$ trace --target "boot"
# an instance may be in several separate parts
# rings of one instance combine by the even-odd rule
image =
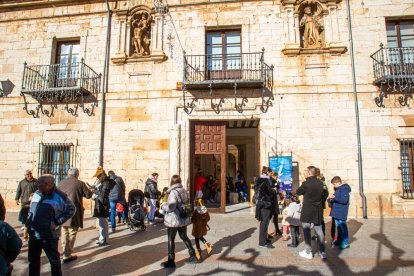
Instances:
[[[161,266],[165,268],[170,268],[175,267],[175,263],[174,260],[170,259],[169,259],[165,262],[161,263]]]
[[[205,243],[204,246],[206,249],[207,254],[209,257],[213,249],[210,243]]]
[[[24,227],[24,231],[23,229],[24,233],[23,232],[24,241],[28,241],[29,237],[28,235],[28,231],[27,227]]]
[[[201,249],[196,249],[195,252],[195,256],[198,261],[202,260],[201,259]]]

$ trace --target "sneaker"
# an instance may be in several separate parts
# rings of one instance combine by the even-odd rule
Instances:
[[[156,221],[154,220],[152,221],[150,221],[149,224],[151,225],[155,225],[156,223]]]
[[[197,262],[197,260],[195,256],[190,256],[185,262],[188,264],[196,264]]]
[[[321,259],[327,259],[327,253],[325,252],[319,252],[319,257],[320,255]]]
[[[342,250],[348,248],[350,248],[350,244],[348,243],[346,244],[342,244],[338,247]]]
[[[307,253],[305,248],[304,250],[299,252],[299,256],[300,256],[307,259],[311,260],[313,257],[312,253],[311,252]]]
[[[104,242],[100,242],[98,243],[98,247],[101,247],[109,245],[105,240]]]
[[[63,263],[67,263],[75,260],[78,258],[76,255],[73,255],[67,258],[63,258]]]
[[[275,247],[271,244],[269,243],[264,244],[266,245],[259,245],[259,247],[264,248],[271,249]]]
[[[288,247],[293,247],[295,248],[299,245],[293,244],[287,244]]]
[[[175,267],[175,262],[172,260],[168,260],[166,261],[161,263],[161,266],[165,268],[171,268]]]

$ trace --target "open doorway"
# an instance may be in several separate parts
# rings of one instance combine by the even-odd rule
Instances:
[[[190,188],[191,199],[193,200],[197,197],[202,196],[207,207],[214,212],[231,212],[246,208],[249,208],[250,194],[250,186],[253,182],[254,176],[257,174],[259,161],[258,130],[259,120],[233,120],[231,121],[221,121],[217,122],[195,121],[191,121],[190,135],[191,139],[190,148],[190,173],[192,177]],[[240,171],[242,177],[236,173]]]

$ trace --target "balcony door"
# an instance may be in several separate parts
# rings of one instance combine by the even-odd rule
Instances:
[[[230,31],[212,31],[206,33],[206,78],[210,80],[237,79],[241,79],[242,74],[241,53],[241,34],[240,30],[232,30]]]
[[[389,69],[391,74],[396,76],[401,75],[414,74],[414,20],[405,20],[403,21],[390,21],[386,22],[387,36],[387,42],[389,50],[388,59]]]
[[[79,77],[79,63],[80,45],[80,41],[68,41],[64,42],[57,42],[57,50],[56,63],[52,69],[55,80],[54,82],[57,87],[74,87],[78,85],[77,81]]]

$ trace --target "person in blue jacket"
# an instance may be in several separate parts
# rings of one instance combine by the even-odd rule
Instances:
[[[58,276],[62,275],[60,257],[58,249],[58,242],[60,231],[60,226],[74,215],[76,210],[75,206],[65,193],[55,187],[55,180],[53,176],[46,174],[38,178],[36,185],[38,189],[35,193],[31,201],[29,215],[26,224],[29,234],[28,252],[29,268],[29,276],[40,275],[40,259],[42,248],[48,258],[51,266],[51,272],[52,276]]]
[[[347,224],[347,220],[349,205],[349,200],[351,189],[349,185],[345,183],[344,184],[339,176],[336,176],[332,178],[331,182],[336,190],[333,195],[329,196],[328,201],[331,207],[331,211],[330,215],[335,222],[337,229],[337,239],[334,243],[335,246],[339,246],[340,249],[350,248],[349,240]]]

